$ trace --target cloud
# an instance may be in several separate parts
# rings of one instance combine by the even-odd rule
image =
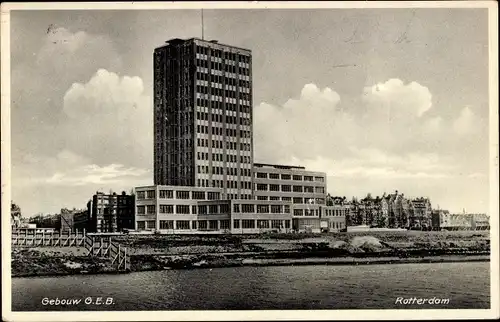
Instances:
[[[477,119],[473,112],[472,111],[468,105],[461,110],[460,116],[453,122],[453,128],[456,133],[461,135],[465,135],[473,133],[478,124]]]
[[[399,116],[406,118],[411,117],[420,117],[432,107],[432,96],[428,88],[416,82],[412,82],[405,85],[402,80],[396,79],[390,79],[384,83],[378,83],[372,86],[365,87],[363,98],[370,107],[369,112],[376,114],[387,115],[388,118],[393,118]]]
[[[405,84],[397,78],[365,87],[360,100],[341,100],[340,95],[330,88],[322,89],[313,84],[305,85],[298,98],[294,98],[279,106],[263,102],[254,108],[255,160],[261,162],[302,165],[311,170],[327,172],[329,179],[329,192],[342,194],[362,189],[375,191],[387,187],[416,195],[423,192],[421,187],[426,186],[430,194],[442,195],[441,191],[447,191],[447,182],[464,185],[462,189],[467,189],[466,180],[485,180],[488,171],[471,157],[486,156],[483,145],[464,145],[464,138],[456,133],[471,133],[477,119],[471,108],[467,107],[452,117],[443,118],[440,114],[439,106],[433,106],[431,92],[427,87],[415,82]],[[475,135],[470,137],[471,142],[478,139]],[[354,186],[339,186],[338,182]],[[434,187],[427,187],[429,182],[434,182]]]
[[[149,97],[144,94],[144,88],[142,80],[138,77],[121,76],[100,68],[87,83],[75,83],[65,92],[63,110],[67,116],[61,129],[67,145],[74,151],[98,164],[122,163],[126,161],[128,165],[139,167],[150,167],[152,163],[152,132],[153,128],[151,103]]]

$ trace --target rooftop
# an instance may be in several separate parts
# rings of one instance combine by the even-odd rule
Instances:
[[[220,43],[216,40],[206,40],[195,37],[191,38],[185,39],[178,38],[174,38],[166,41],[164,42],[168,45],[172,44],[173,45],[181,44],[186,42],[190,42],[197,41],[205,43],[208,45],[218,45],[222,46],[236,49],[245,51],[250,53],[252,51],[249,49],[235,46],[226,44]],[[164,46],[161,46],[157,48],[160,48]]]
[[[270,167],[278,169],[292,169],[305,170],[305,167],[301,166],[282,165],[273,164],[259,163],[254,163],[253,166],[256,167],[262,168],[265,167]]]

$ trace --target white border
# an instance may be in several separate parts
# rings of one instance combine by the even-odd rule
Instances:
[[[499,318],[499,272],[498,268],[499,240],[499,211],[498,206],[499,183],[498,160],[498,12],[496,1],[429,1],[395,2],[382,1],[372,2],[302,2],[211,2],[167,3],[163,2],[65,3],[2,3],[1,8],[1,120],[1,158],[2,202],[2,278],[2,318],[7,321],[94,321],[98,320],[121,321],[127,320],[138,321],[142,320],[161,321],[170,320],[189,321],[198,320],[215,321],[238,320],[314,320],[403,319],[407,320],[424,319],[466,319]],[[169,9],[197,9],[201,8],[222,9],[236,8],[240,9],[332,8],[342,9],[353,8],[489,8],[489,27],[490,143],[490,203],[491,237],[491,309],[487,310],[320,310],[256,311],[144,311],[122,312],[29,312],[17,313],[11,312],[10,227],[10,209],[11,192],[10,187],[10,58],[10,10],[108,10]]]

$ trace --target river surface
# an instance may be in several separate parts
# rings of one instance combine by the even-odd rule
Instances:
[[[464,308],[478,309],[490,307],[490,262],[471,262],[464,263],[400,264],[347,266],[298,266],[248,267],[141,272],[118,275],[84,275],[57,277],[12,278],[12,311],[49,311],[114,310],[126,311],[137,310],[197,310],[316,309],[369,309]],[[398,297],[409,298],[428,298],[449,299],[449,303],[436,305],[401,304],[395,303]],[[74,305],[43,305],[44,298],[56,300],[80,299],[81,303]]]

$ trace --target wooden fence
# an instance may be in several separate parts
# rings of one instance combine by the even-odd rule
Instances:
[[[13,246],[25,246],[30,247],[47,246],[70,247],[79,247],[84,246],[84,241],[86,237],[86,233],[85,230],[72,232],[66,231],[48,231],[41,229],[12,229],[12,235],[11,242]]]
[[[99,257],[106,257],[110,259],[113,266],[119,271],[126,271],[130,270],[130,256],[127,252],[127,248],[120,245],[120,244],[113,242],[110,236],[103,237],[93,236],[87,236],[85,239],[84,246],[88,251],[88,256]]]
[[[114,266],[117,271],[130,271],[130,256],[126,248],[112,241],[110,236],[103,236],[103,237],[86,234],[85,230],[72,232],[66,231],[54,231],[39,229],[14,229],[12,232],[12,238],[11,240],[12,246],[21,247],[84,247],[88,252],[88,256],[106,258],[110,259],[110,265]]]

